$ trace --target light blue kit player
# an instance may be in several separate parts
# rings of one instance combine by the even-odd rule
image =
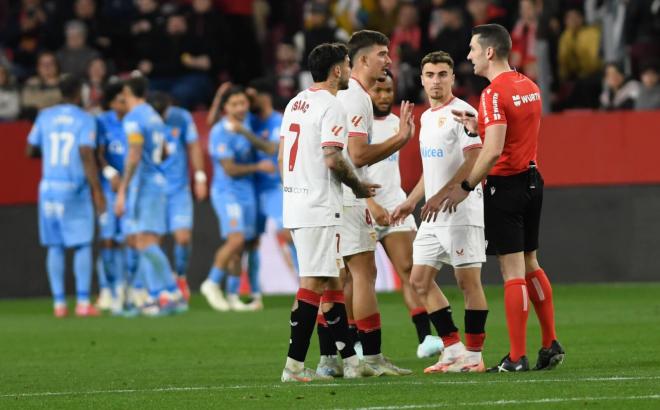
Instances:
[[[161,116],[168,130],[166,137],[166,148],[167,156],[161,165],[167,181],[167,233],[174,236],[174,270],[177,276],[177,284],[186,301],[191,296],[186,278],[191,250],[191,245],[193,221],[193,201],[190,188],[189,167],[189,159],[194,171],[194,192],[197,200],[204,200],[207,195],[207,178],[204,168],[204,161],[202,151],[198,139],[198,132],[190,112],[185,109],[172,105],[170,96],[161,92],[150,92],[148,101]]]
[[[122,218],[117,217],[113,212],[116,192],[120,185],[126,154],[128,150],[127,139],[123,129],[122,119],[126,112],[126,106],[122,93],[123,84],[119,82],[109,83],[104,89],[102,104],[105,111],[97,115],[97,158],[101,171],[101,184],[106,201],[108,211],[100,215],[98,219],[99,224],[100,256],[101,263],[98,272],[100,293],[96,306],[102,310],[109,309],[120,310],[123,300],[123,285],[131,281],[137,267],[137,253],[133,247],[127,246],[125,250],[121,247],[125,240],[125,230],[122,226]],[[126,273],[130,274],[128,278],[124,277]]]
[[[166,180],[161,168],[165,153],[164,149],[166,129],[161,117],[144,99],[149,85],[147,79],[141,76],[128,79],[124,84],[122,93],[127,104],[128,112],[123,119],[123,124],[129,145],[124,172],[115,202],[115,213],[121,217],[125,212],[130,231],[135,234],[136,246],[140,256],[139,269],[144,276],[151,299],[142,307],[141,312],[146,315],[157,315],[165,313],[176,313],[187,310],[187,305],[177,287],[169,261],[160,247],[160,238],[166,231]]]
[[[99,214],[105,211],[105,201],[99,180],[94,154],[96,142],[96,127],[94,117],[84,111],[78,106],[81,100],[81,81],[74,77],[65,77],[59,85],[64,103],[41,111],[29,135],[27,152],[30,157],[42,157],[42,177],[39,187],[38,207],[40,243],[48,248],[47,261],[47,270],[54,301],[54,313],[57,318],[69,315],[65,298],[65,249],[74,248],[73,266],[77,301],[75,312],[77,316],[98,316],[99,312],[90,302],[90,289],[92,274],[92,244],[94,233],[94,206]]]
[[[206,281],[202,284],[201,291],[214,310],[255,310],[257,306],[253,304],[247,305],[240,300],[238,294],[242,256],[245,248],[253,243],[257,236],[256,227],[257,211],[254,174],[260,171],[274,172],[274,164],[270,161],[257,162],[252,144],[239,130],[249,127],[246,122],[249,106],[247,95],[241,87],[233,86],[222,95],[219,108],[224,111],[225,117],[213,126],[210,133],[209,153],[213,162],[214,172],[211,193],[212,202],[220,223],[220,233],[225,243],[217,250],[212,268]],[[227,275],[227,299],[221,293],[220,284]]]

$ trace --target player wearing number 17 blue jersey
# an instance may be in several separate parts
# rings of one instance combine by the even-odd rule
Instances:
[[[65,248],[74,248],[74,273],[76,280],[76,293],[77,299],[76,316],[97,316],[99,312],[89,302],[92,267],[92,251],[91,244],[94,232],[94,203],[99,213],[105,211],[105,202],[100,185],[93,151],[96,144],[96,130],[94,118],[79,108],[81,85],[80,79],[69,77],[61,81],[60,88],[65,103],[43,110],[39,115],[28,137],[28,155],[32,157],[42,156],[42,177],[39,187],[38,207],[40,243],[48,248],[47,261],[47,270],[54,301],[55,317],[63,317],[67,315],[64,280],[65,270]]]
[[[146,280],[151,299],[143,309],[143,314],[152,315],[173,311],[177,312],[187,309],[175,282],[169,262],[159,245],[160,237],[166,232],[166,180],[160,167],[163,160],[166,129],[161,118],[155,110],[144,101],[148,85],[145,77],[133,77],[124,83],[123,94],[129,111],[122,121],[129,145],[129,150],[121,183],[117,193],[115,205],[115,213],[120,216],[126,213],[133,232],[136,236],[136,245],[140,255],[139,267]]]

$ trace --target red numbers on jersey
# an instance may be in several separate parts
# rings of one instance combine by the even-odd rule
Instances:
[[[291,109],[293,111],[297,111],[299,110],[303,112],[304,114],[308,110],[310,105],[307,102],[299,100],[297,101],[295,101]]]
[[[291,123],[288,131],[295,133],[296,135],[295,141],[291,147],[290,152],[288,168],[290,172],[294,169],[297,156],[299,138],[300,134],[300,125],[297,123]],[[295,108],[295,103],[294,106]]]

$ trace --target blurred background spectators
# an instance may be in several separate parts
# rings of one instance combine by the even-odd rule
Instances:
[[[540,84],[546,112],[570,109],[657,109],[659,100],[658,61],[660,54],[660,0],[266,0],[0,0],[0,120],[33,117],[36,110],[59,102],[58,82],[61,74],[74,73],[86,77],[84,101],[86,109],[97,112],[104,82],[112,76],[123,76],[138,69],[151,79],[151,88],[169,92],[179,104],[194,110],[209,106],[216,87],[225,80],[245,85],[254,78],[265,76],[277,92],[275,107],[281,110],[295,93],[312,82],[305,64],[310,49],[325,41],[346,41],[353,31],[367,28],[381,31],[389,36],[398,98],[422,102],[418,64],[423,55],[434,50],[449,51],[456,63],[456,94],[474,104],[487,81],[472,75],[472,67],[466,59],[471,27],[482,23],[502,23],[512,34],[511,65]]]

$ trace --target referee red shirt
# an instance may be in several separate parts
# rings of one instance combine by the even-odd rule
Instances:
[[[515,71],[507,71],[494,78],[489,86],[482,91],[480,100],[478,121],[479,133],[483,141],[485,137],[485,131],[487,127],[497,124],[507,124],[504,146],[502,154],[488,175],[506,176],[521,173],[528,169],[530,160],[536,162],[538,141],[542,108],[540,93],[538,86],[526,76]]]

